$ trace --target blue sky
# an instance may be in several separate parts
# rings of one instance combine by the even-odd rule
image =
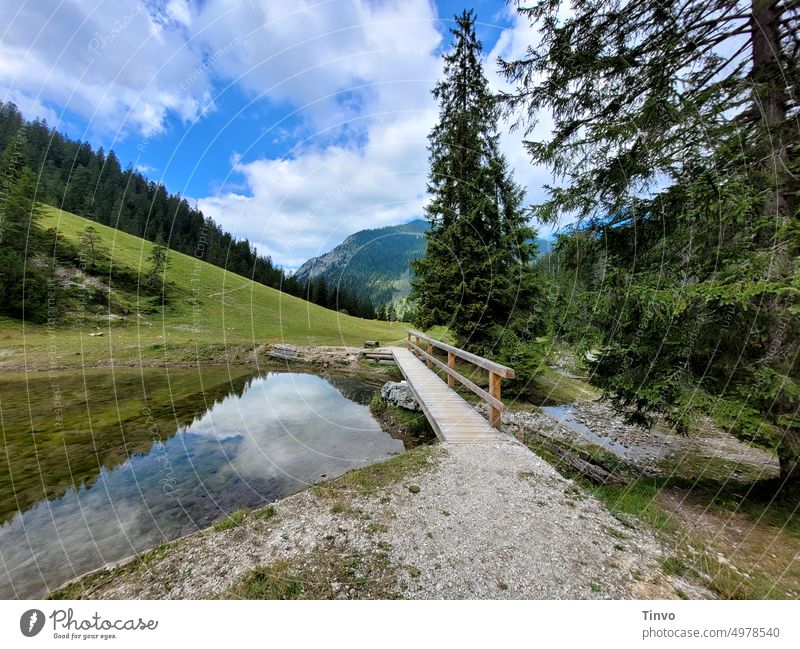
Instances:
[[[247,237],[281,264],[293,269],[309,257],[324,252],[356,230],[404,222],[422,215],[427,169],[426,137],[437,116],[430,91],[440,74],[442,48],[447,46],[452,15],[471,5],[479,15],[478,34],[485,47],[487,76],[497,89],[504,84],[495,71],[496,56],[520,54],[536,34],[502,2],[479,0],[468,5],[448,0],[432,4],[425,0],[205,0],[196,3],[185,0],[65,0],[59,4],[43,0],[29,0],[24,4],[4,3],[0,11],[4,28],[0,44],[0,99],[15,102],[28,117],[42,117],[72,137],[116,151],[123,165],[131,164],[194,202],[237,236]],[[531,201],[540,200],[548,173],[529,164],[518,135],[504,132],[503,147]]]

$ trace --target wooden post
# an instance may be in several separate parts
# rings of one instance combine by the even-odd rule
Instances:
[[[417,335],[416,340],[416,346],[419,347],[420,345],[420,339]],[[419,354],[415,348],[414,353],[416,357],[419,357]]]
[[[501,377],[497,374],[493,372],[489,372],[489,394],[500,401],[501,396]],[[489,403],[489,422],[492,427],[499,428],[501,423],[501,411]]]
[[[428,354],[432,356],[433,354],[433,346],[429,341],[427,345],[427,350]],[[427,362],[427,366],[428,368],[432,368],[433,364],[429,359]]]
[[[408,348],[410,351],[411,347],[411,333],[409,332],[407,334],[407,338]]]
[[[451,369],[455,369],[455,356],[452,352],[448,352],[448,367]],[[454,377],[449,374],[448,373],[447,378],[448,388],[454,388],[455,381]]]

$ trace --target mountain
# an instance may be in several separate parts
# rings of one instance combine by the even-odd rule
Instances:
[[[409,266],[410,261],[424,255],[426,245],[425,234],[429,226],[429,222],[419,219],[402,225],[360,231],[350,236],[342,243],[323,255],[309,259],[296,272],[293,277],[302,285],[323,276],[329,287],[338,285],[350,293],[369,297],[375,306],[399,300],[409,294],[412,275]],[[536,238],[539,255],[552,251],[553,242],[547,239]]]
[[[258,282],[300,296],[304,290],[287,279],[282,269],[275,266],[268,256],[259,254],[249,240],[236,238],[178,194],[168,193],[164,185],[153,181],[131,167],[124,169],[113,151],[105,152],[103,148],[93,149],[89,143],[73,140],[39,120],[26,121],[15,104],[0,101],[0,152],[3,177],[11,178],[27,168],[36,175],[36,200],[150,241],[163,240],[170,249],[198,257],[214,265],[253,279]]]
[[[329,286],[338,286],[348,291],[368,296],[375,305],[386,303],[407,296],[410,290],[411,273],[408,262],[424,255],[426,246],[425,233],[429,227],[427,221],[418,219],[405,224],[361,231],[351,235],[343,242],[324,255],[309,259],[293,274],[299,283],[307,283],[322,276]]]

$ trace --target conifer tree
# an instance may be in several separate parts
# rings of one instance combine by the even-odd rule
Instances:
[[[167,251],[163,239],[159,234],[156,238],[154,245],[152,246],[151,253],[147,260],[152,264],[148,275],[148,284],[152,287],[156,287],[161,280],[167,264]]]
[[[48,269],[29,262],[43,251],[43,234],[38,224],[42,214],[41,207],[36,200],[36,179],[33,171],[20,165],[20,144],[23,140],[17,137],[8,145],[0,161],[0,268],[4,269],[0,277],[0,312],[34,321],[42,321],[46,316],[46,302]]]
[[[80,242],[89,265],[89,269],[93,272],[96,270],[97,264],[105,255],[105,250],[102,244],[100,236],[96,229],[92,226],[87,226],[83,231],[80,238]]]
[[[444,77],[432,91],[440,106],[439,121],[429,135],[430,174],[427,188],[431,199],[425,210],[431,227],[427,234],[426,257],[411,263],[417,277],[412,283],[412,297],[417,303],[416,323],[423,329],[439,323],[449,326],[463,345],[488,353],[494,348],[516,317],[530,310],[537,290],[529,263],[535,251],[532,241],[534,234],[522,209],[524,191],[516,184],[499,147],[497,101],[491,93],[481,65],[481,45],[475,34],[475,15],[470,10],[457,17],[452,51],[444,55]]]
[[[549,166],[560,181],[538,212],[552,221],[565,216],[581,219],[573,234],[560,238],[559,255],[570,282],[569,303],[587,305],[580,313],[559,316],[560,330],[590,338],[580,344],[601,350],[590,363],[594,382],[607,390],[616,406],[644,422],[662,413],[681,431],[702,413],[742,438],[777,450],[781,465],[780,488],[800,488],[800,427],[796,424],[800,394],[800,227],[799,223],[800,153],[798,82],[800,78],[800,5],[792,0],[574,0],[568,18],[560,11],[567,0],[538,0],[517,10],[539,30],[540,40],[518,60],[500,62],[504,73],[518,87],[502,99],[528,137],[543,111],[552,115],[554,126],[546,138],[525,142],[534,162]]]

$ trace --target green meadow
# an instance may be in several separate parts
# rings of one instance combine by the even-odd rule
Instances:
[[[53,311],[59,318],[48,324],[32,324],[0,316],[0,369],[13,370],[171,363],[222,363],[243,361],[254,347],[269,343],[304,345],[361,346],[366,339],[376,339],[385,345],[399,342],[404,338],[403,324],[357,318],[317,306],[184,254],[170,251],[163,280],[166,288],[164,302],[145,289],[153,243],[48,206],[41,224],[44,229],[55,229],[60,240],[80,247],[81,234],[90,224],[98,233],[104,257],[103,268],[109,271],[82,278],[77,267],[57,263],[56,275],[61,288],[53,293]],[[36,263],[51,263],[47,258]]]

